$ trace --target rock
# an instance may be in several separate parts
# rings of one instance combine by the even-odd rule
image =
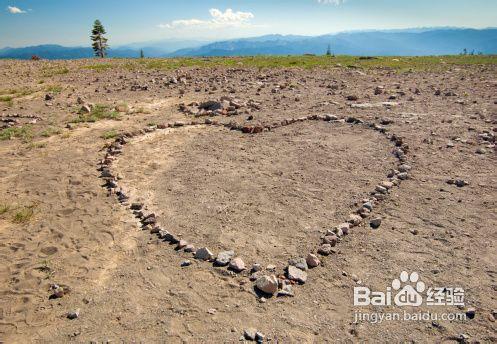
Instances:
[[[229,251],[224,251],[219,253],[215,261],[215,264],[218,266],[224,266],[228,265],[230,261],[233,257],[235,253],[231,250]]]
[[[245,264],[241,258],[237,257],[237,258],[231,260],[231,261],[229,264],[229,268],[234,271],[236,272],[240,272],[246,269]]]
[[[132,203],[130,207],[131,210],[141,210],[143,207],[143,203]]]
[[[357,101],[358,99],[359,98],[355,95],[350,95],[346,97],[347,100],[352,101]]]
[[[403,180],[407,180],[408,178],[408,173],[406,172],[402,172],[397,175],[398,179]]]
[[[362,206],[364,208],[369,210],[370,211],[374,210],[373,209],[373,206],[371,202],[372,201],[367,201],[369,202],[365,202]]]
[[[304,270],[304,271],[308,269],[308,265],[307,264],[306,259],[302,258],[296,258],[294,259],[290,259],[288,263],[289,263],[290,266],[294,266],[298,268],[299,269]]]
[[[213,258],[213,254],[208,248],[204,247],[199,249],[198,249],[195,254],[195,258],[201,260],[212,260]]]
[[[306,264],[307,262],[308,267],[313,268],[319,266],[321,262],[320,262],[319,258],[315,255],[311,253],[309,253],[306,259]]]
[[[336,235],[334,234],[330,235],[325,236],[322,240],[324,245],[325,244],[328,244],[332,246],[332,247],[336,246],[338,239]]]
[[[266,275],[259,277],[256,282],[256,288],[265,293],[274,295],[273,294],[277,293],[278,289],[278,280],[276,276],[274,275]]]
[[[92,111],[90,106],[88,105],[84,105],[80,108],[79,113],[82,114],[88,114],[92,112],[90,111]]]
[[[468,307],[466,310],[466,315],[469,319],[473,319],[475,317],[476,313],[476,308],[472,307]]]
[[[307,273],[304,271],[294,266],[290,265],[287,268],[287,277],[291,280],[297,281],[299,283],[304,284],[307,280]]]
[[[324,244],[318,249],[318,253],[322,255],[327,256],[332,253],[332,246],[329,244]]]
[[[478,154],[486,154],[487,152],[485,148],[481,148],[481,147],[477,149],[476,152]]]
[[[191,261],[189,260],[185,260],[181,262],[181,267],[186,267],[191,265]]]
[[[259,342],[263,342],[265,338],[264,334],[263,334],[260,332],[256,332],[256,341]]]
[[[251,270],[253,272],[257,272],[262,270],[262,268],[261,264],[257,263],[254,263]]]
[[[73,320],[78,318],[80,313],[80,309],[76,309],[76,310],[68,312],[67,314],[67,318],[71,320]]]
[[[342,223],[337,226],[337,230],[341,231],[343,235],[348,235],[350,230],[350,224],[348,223]]]
[[[194,245],[190,244],[189,244],[185,246],[184,251],[189,253],[194,252],[195,252],[195,248]]]
[[[294,295],[294,293],[292,285],[288,284],[285,284],[282,288],[282,289],[278,291],[277,296],[282,296],[293,297]]]
[[[358,226],[362,221],[362,217],[359,215],[355,214],[351,214],[349,217],[349,221],[348,222],[353,226]]]
[[[379,228],[382,222],[382,218],[381,217],[377,217],[373,219],[371,219],[370,224],[370,226],[374,229],[375,229]]]
[[[244,335],[243,333],[244,338],[251,341],[255,341],[256,339],[257,330],[253,328],[249,328],[244,330]]]
[[[448,181],[447,179],[447,184],[454,185],[456,185],[458,187],[463,187],[469,185],[469,182],[466,181],[461,179],[449,179]]]
[[[394,184],[390,181],[384,181],[382,182],[381,182],[380,186],[381,186],[388,190],[392,188],[393,188]]]
[[[380,185],[377,185],[375,189],[375,191],[382,194],[386,194],[387,192],[387,188],[384,187]]]
[[[46,94],[44,99],[46,100],[44,101],[49,101],[54,99],[54,96],[51,94]]]
[[[398,171],[401,172],[409,172],[411,170],[411,166],[407,164],[403,164],[399,166]]]
[[[184,240],[180,240],[177,245],[177,249],[179,250],[184,248],[189,244]]]

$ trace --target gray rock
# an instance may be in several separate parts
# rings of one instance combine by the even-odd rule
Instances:
[[[307,273],[304,271],[294,266],[290,265],[287,268],[287,277],[291,280],[293,280],[303,284],[307,281]]]
[[[249,328],[244,330],[244,338],[251,341],[255,341],[256,339],[257,330],[253,328]]]
[[[229,250],[231,251],[226,251],[220,252],[216,258],[215,263],[216,265],[220,266],[224,266],[228,265],[230,261],[233,257],[235,253],[233,252],[235,251]]]
[[[382,218],[381,217],[377,217],[370,220],[370,226],[374,229],[375,229],[379,228],[382,222]]]
[[[181,267],[186,267],[191,265],[191,261],[189,260],[185,260],[181,262]]]
[[[294,258],[294,259],[290,259],[288,262],[290,266],[294,266],[302,270],[308,270],[308,266],[305,258]]]
[[[212,260],[213,258],[213,254],[208,248],[204,247],[199,249],[198,249],[195,254],[195,258],[201,260]]]
[[[76,309],[76,310],[68,312],[67,314],[67,318],[73,320],[78,318],[80,313],[80,309]]]

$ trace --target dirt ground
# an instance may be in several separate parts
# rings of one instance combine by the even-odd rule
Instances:
[[[161,343],[229,343],[243,341],[244,330],[253,328],[265,335],[265,341],[279,343],[370,342],[497,342],[497,183],[495,137],[497,129],[497,66],[448,67],[445,71],[398,73],[382,69],[358,70],[342,67],[318,70],[225,68],[163,70],[126,68],[124,61],[107,61],[113,67],[97,70],[83,68],[89,60],[61,62],[27,61],[0,61],[0,90],[13,99],[0,102],[0,126],[29,130],[29,134],[19,132],[0,144],[0,343],[126,342]],[[243,259],[248,269],[240,275],[198,260],[141,229],[139,221],[102,186],[98,164],[116,134],[177,121],[205,120],[180,110],[180,104],[217,100],[226,95],[259,106],[242,106],[235,115],[208,117],[222,123],[263,124],[315,114],[383,123],[388,132],[401,136],[409,147],[408,162],[413,167],[408,177],[372,213],[383,218],[380,228],[372,229],[367,220],[340,241],[333,254],[321,258],[322,266],[309,270],[306,284],[294,286],[294,297],[260,298],[248,276],[253,263],[284,269],[289,258],[306,257],[309,252],[315,252],[323,232],[344,221],[396,164],[391,142],[377,131],[343,122],[307,121],[252,135],[217,126],[191,126],[159,130],[135,138],[123,148],[112,168],[131,198],[140,200],[163,221],[164,226],[200,247],[205,246],[215,253],[230,249]],[[464,306],[353,306],[354,287],[366,286],[375,291],[385,291],[403,271],[416,272],[427,286],[464,289]],[[408,320],[374,322],[355,319],[358,313],[406,312],[465,313],[466,319]],[[123,108],[118,118],[76,123],[79,109],[87,103]],[[54,283],[69,291],[60,298],[52,298]],[[446,182],[454,178],[469,183],[461,187]],[[79,310],[77,319],[67,319],[68,312]],[[187,258],[192,265],[180,267]]]

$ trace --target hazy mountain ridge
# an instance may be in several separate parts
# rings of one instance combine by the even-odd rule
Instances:
[[[220,41],[202,45],[203,41],[181,40],[165,40],[128,44],[109,50],[109,57],[139,57],[141,49],[149,57],[210,56],[284,55],[315,54],[324,54],[329,44],[334,54],[361,55],[433,55],[460,54],[465,48],[469,52],[492,54],[497,54],[497,28],[479,29],[449,28],[414,28],[416,29],[394,30],[349,31],[335,34],[315,36],[281,35],[276,34],[247,38]],[[0,49],[0,58],[28,59],[35,55],[48,59],[73,59],[94,57],[93,51],[88,47],[65,47],[58,45],[41,45],[29,47]]]

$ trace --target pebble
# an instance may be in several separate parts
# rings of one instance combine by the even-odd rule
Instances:
[[[307,280],[307,273],[304,271],[294,266],[290,265],[287,268],[287,277],[291,280],[297,281],[299,283],[304,284]]]
[[[68,312],[67,314],[67,318],[73,320],[78,318],[80,313],[80,309],[76,309],[76,310]]]
[[[476,308],[472,307],[468,307],[470,308],[467,308],[466,312],[465,312],[467,317],[470,319],[473,319],[475,317],[476,313]]]
[[[370,226],[374,229],[375,229],[379,228],[382,222],[382,218],[381,217],[377,217],[370,220]]]
[[[224,266],[228,265],[230,261],[233,257],[235,255],[234,251],[230,250],[231,251],[224,251],[219,253],[215,261],[215,264],[218,266]]]
[[[237,258],[231,260],[231,261],[229,264],[229,268],[236,272],[240,272],[246,269],[245,264],[241,258],[237,257]]]
[[[311,253],[309,253],[306,259],[306,264],[307,262],[308,267],[313,268],[319,266],[321,262],[320,262],[319,258],[315,255]]]
[[[186,267],[191,265],[191,261],[189,260],[185,260],[181,262],[181,267]]]
[[[256,288],[265,293],[269,294],[273,294],[277,293],[278,289],[278,280],[276,276],[274,275],[266,275],[259,277],[256,282]]]
[[[212,260],[213,258],[213,254],[208,248],[204,247],[199,249],[198,249],[195,254],[195,258],[197,259],[204,260]]]
[[[253,272],[257,272],[262,270],[262,268],[261,264],[257,263],[254,263],[251,270]]]

